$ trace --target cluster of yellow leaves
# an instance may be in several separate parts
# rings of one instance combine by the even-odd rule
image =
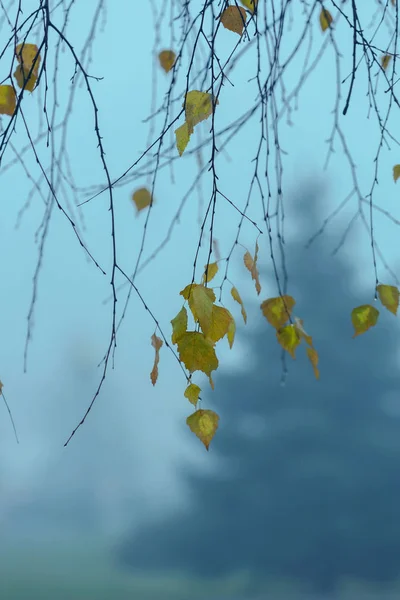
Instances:
[[[25,89],[32,92],[36,84],[38,77],[40,62],[39,48],[34,44],[19,44],[16,48],[16,57],[19,64],[16,69],[14,75],[21,90],[25,84]]]
[[[37,45],[24,43],[17,45],[15,52],[16,58],[19,63],[14,73],[14,76],[18,85],[21,89],[25,86],[28,91],[32,92],[35,86],[37,81],[40,63],[40,57]],[[0,85],[0,114],[13,115],[16,107],[16,95],[13,86],[9,85]]]
[[[137,209],[137,213],[138,213],[149,206],[151,204],[152,198],[150,191],[146,188],[140,188],[134,192],[132,196],[132,200],[135,205]]]
[[[318,354],[313,345],[312,337],[306,333],[303,327],[303,321],[295,316],[294,323],[286,324],[291,317],[292,310],[295,304],[294,297],[287,295],[277,297],[265,300],[261,305],[261,309],[268,322],[275,328],[277,339],[282,348],[286,351],[295,359],[295,351],[303,338],[308,346],[306,353],[313,367],[316,379],[319,379],[318,361],[319,359]]]
[[[215,344],[225,336],[231,349],[234,342],[236,327],[235,321],[229,310],[216,304],[216,297],[212,288],[206,286],[214,278],[218,271],[218,266],[216,262],[205,265],[201,284],[192,283],[186,286],[180,293],[187,303],[195,323],[195,329],[188,330],[188,311],[184,305],[175,317],[171,320],[172,330],[172,342],[177,345],[179,358],[191,374],[199,370],[209,377],[210,385],[214,390],[214,384],[211,376],[212,372],[218,368],[219,363],[215,349]],[[219,416],[214,411],[198,409],[187,420],[188,427],[195,433],[208,449],[211,440],[218,426]],[[201,389],[197,384],[190,383],[183,394],[192,405],[196,406],[199,400]],[[236,288],[232,286],[231,293],[234,300],[240,305],[243,318],[246,323],[247,317],[240,295]]]
[[[371,305],[362,305],[352,310],[351,317],[352,323],[355,331],[353,338],[367,331],[377,323],[379,315],[379,311]],[[397,287],[383,284],[379,284],[376,289],[380,300],[383,306],[393,314],[397,315],[400,294]]]
[[[164,50],[160,52],[158,56],[159,60],[161,66],[167,74],[174,66],[176,60],[176,56],[173,50]]]
[[[323,32],[327,30],[331,25],[333,21],[333,18],[331,14],[327,9],[323,8],[322,9],[319,17],[320,23],[320,25]]]
[[[219,104],[218,99],[213,98],[212,94],[200,91],[192,90],[187,93],[184,105],[185,109],[185,123],[175,130],[176,143],[179,154],[182,155],[187,145],[194,130],[194,126],[208,118],[212,114],[214,107],[214,103]]]
[[[221,22],[223,26],[227,29],[240,35],[242,35],[244,27],[247,17],[246,11],[242,8],[237,6],[228,6],[223,12],[221,16]]]

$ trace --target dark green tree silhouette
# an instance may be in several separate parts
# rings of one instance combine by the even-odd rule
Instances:
[[[388,583],[400,575],[400,411],[396,414],[392,400],[397,397],[400,409],[400,378],[395,358],[398,333],[395,318],[382,307],[379,325],[354,340],[350,314],[362,296],[354,283],[354,273],[346,263],[330,255],[329,244],[335,239],[325,237],[323,245],[315,244],[303,252],[304,242],[291,243],[286,249],[291,276],[287,290],[296,300],[294,314],[304,320],[304,325],[320,355],[320,380],[316,381],[302,345],[298,348],[296,362],[287,355],[288,373],[284,387],[280,386],[282,368],[281,353],[274,331],[261,314],[256,329],[247,338],[252,349],[246,374],[230,372],[216,377],[216,390],[202,402],[221,414],[221,425],[210,447],[210,460],[222,460],[217,474],[200,474],[187,469],[186,476],[192,491],[190,509],[164,521],[150,524],[128,536],[118,551],[121,562],[138,569],[176,569],[207,577],[224,575],[245,568],[253,574],[298,582],[320,592],[332,592],[345,578]],[[314,200],[307,193],[299,204],[298,223],[305,236],[319,227],[316,200],[321,194],[315,189]],[[367,291],[364,303],[372,301]],[[245,328],[238,336],[246,335]]]

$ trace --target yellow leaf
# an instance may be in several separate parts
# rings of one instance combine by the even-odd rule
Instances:
[[[293,308],[295,304],[294,298],[288,295],[284,295],[281,297],[271,298],[264,301],[261,305],[261,309],[263,314],[271,325],[276,329],[280,329],[289,319]]]
[[[189,92],[186,94],[185,111],[185,117],[189,134],[193,133],[194,126],[200,122],[207,119],[213,113],[213,99],[211,94],[194,90]],[[216,99],[216,104],[218,104],[218,99]]]
[[[0,85],[0,114],[6,114],[12,116],[14,113],[16,106],[16,99],[15,92],[12,86],[8,85]]]
[[[151,204],[151,194],[147,188],[141,188],[133,192],[132,199],[137,208],[137,212],[139,212],[147,207]]]
[[[185,364],[186,368],[191,372],[199,370],[210,376],[212,371],[218,368],[218,360],[215,352],[213,343],[211,341],[206,339],[201,332],[185,332],[179,339],[177,343],[178,350],[181,361]]]
[[[353,309],[351,314],[351,318],[355,331],[353,338],[365,332],[372,327],[376,325],[378,319],[379,313],[377,309],[370,305],[363,305]]]
[[[303,320],[300,319],[296,317],[294,319],[295,323],[295,327],[297,332],[298,333],[300,338],[305,339],[306,343],[310,346],[312,347],[313,346],[312,337],[307,334],[303,327]]]
[[[317,366],[318,365],[319,357],[317,351],[313,348],[307,348],[307,354],[310,361],[313,367],[314,372],[316,379],[319,379],[319,370]]]
[[[251,254],[247,251],[244,256],[244,263],[246,267],[250,272],[255,283],[257,294],[260,294],[261,288],[257,266],[258,246],[256,242],[256,249],[254,259],[252,258]]]
[[[155,356],[153,368],[150,375],[150,378],[152,382],[153,386],[154,386],[157,380],[158,376],[159,351],[163,344],[163,341],[158,337],[154,334],[153,334],[151,338],[152,345],[155,349]]]
[[[400,177],[400,164],[398,164],[393,167],[393,176],[395,183]]]
[[[213,438],[218,427],[219,417],[214,411],[199,409],[187,418],[186,422],[191,430],[203,443],[208,451],[210,443]]]
[[[231,292],[231,294],[234,300],[240,304],[241,308],[241,312],[245,325],[247,322],[247,315],[241,298],[238,291],[235,287],[232,287]]]
[[[278,341],[284,350],[286,350],[295,360],[295,351],[296,347],[300,344],[300,338],[298,334],[294,325],[290,324],[275,332],[278,340]]]
[[[392,57],[391,55],[386,54],[382,56],[381,57],[381,65],[384,70],[386,70],[389,65],[390,62]]]
[[[0,395],[2,395],[3,384],[0,380]]]
[[[223,26],[227,29],[240,35],[242,35],[245,22],[246,22],[247,16],[246,12],[243,8],[235,6],[228,6],[224,11],[221,16],[221,22]]]
[[[258,0],[240,0],[241,4],[245,7],[251,12],[254,13],[255,9],[257,6]]]
[[[184,395],[195,407],[198,401],[201,389],[198,385],[191,383],[186,389],[184,393]]]
[[[385,285],[382,284],[377,286],[378,295],[382,304],[391,312],[396,316],[399,304],[399,291],[397,287],[393,286]]]
[[[236,329],[236,325],[234,320],[232,318],[232,320],[229,325],[227,333],[227,337],[230,348],[232,348],[234,341]]]
[[[178,314],[171,321],[173,332],[171,338],[173,343],[176,344],[180,337],[185,333],[187,329],[188,319],[186,308],[182,307]]]
[[[25,84],[25,89],[32,92],[35,87],[37,80],[37,76],[33,71],[29,78],[29,70],[28,70],[20,65],[18,65],[14,73],[14,76],[17,82],[18,86],[22,89]]]
[[[22,65],[25,71],[28,75],[33,66],[33,72],[38,73],[41,59],[37,45],[33,44],[26,43],[22,43],[18,45],[17,44],[15,53],[18,63]]]
[[[208,288],[201,284],[189,284],[180,293],[187,301],[188,299],[190,309],[196,322],[200,322],[199,323],[204,335],[207,335],[211,325],[213,306],[215,299],[215,295],[212,289]]]
[[[181,157],[190,139],[190,135],[188,125],[185,120],[185,123],[175,130],[176,141],[177,149]]]
[[[333,21],[333,18],[331,14],[327,9],[323,8],[322,8],[319,19],[320,19],[320,22],[321,28],[323,32],[327,30],[330,26]]]
[[[207,277],[207,283],[211,281],[215,276],[218,271],[218,266],[216,262],[205,265],[205,271],[203,275],[203,283],[205,283]]]
[[[175,63],[176,59],[176,57],[175,53],[171,50],[164,50],[160,52],[158,56],[161,67],[166,71],[164,72],[168,72],[171,70]]]
[[[225,308],[219,306],[213,305],[212,310],[211,324],[207,334],[206,335],[207,339],[213,342],[214,344],[228,333],[229,327],[234,320],[230,312]]]

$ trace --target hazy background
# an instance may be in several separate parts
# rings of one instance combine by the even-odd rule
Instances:
[[[221,416],[220,427],[208,453],[184,423],[192,408],[183,396],[185,381],[176,362],[164,347],[161,352],[159,381],[153,389],[149,378],[154,354],[150,342],[155,325],[134,296],[119,335],[115,361],[89,419],[65,449],[63,443],[82,416],[99,382],[100,370],[96,368],[108,345],[111,323],[109,275],[103,276],[89,263],[60,210],[54,213],[45,250],[26,374],[22,373],[26,323],[38,250],[32,241],[44,208],[36,195],[17,230],[16,217],[32,186],[20,167],[2,173],[0,240],[2,294],[0,375],[21,441],[17,446],[5,407],[0,412],[0,591],[5,598],[216,598],[278,597],[297,597],[302,593],[355,599],[398,594],[399,448],[398,362],[397,321],[384,311],[375,330],[353,341],[349,313],[354,306],[372,301],[375,280],[368,237],[359,225],[336,257],[331,256],[356,207],[354,201],[307,252],[303,245],[351,189],[350,171],[338,148],[328,172],[322,171],[336,93],[335,60],[329,52],[305,85],[291,128],[282,122],[286,215],[289,291],[297,299],[296,314],[303,318],[320,354],[321,380],[317,383],[300,347],[297,362],[287,359],[289,373],[285,387],[281,387],[281,354],[272,330],[259,316],[259,302],[276,294],[267,238],[259,239],[262,291],[259,299],[242,261],[242,249],[235,252],[230,273],[246,305],[250,323],[239,328],[233,350],[221,341],[215,392],[204,393],[204,407],[213,407]],[[99,108],[100,126],[113,178],[117,176],[146,149],[148,126],[141,122],[150,114],[154,30],[148,5],[137,7],[121,1],[121,8],[109,5],[104,32],[95,40],[91,72],[105,79],[93,84]],[[197,220],[199,197],[195,192],[186,204],[172,241],[137,279],[138,288],[168,335],[172,319],[181,307],[178,292],[190,281],[199,232]],[[96,147],[91,107],[82,88],[74,111],[68,148],[74,172],[81,187],[104,182]],[[378,138],[371,119],[366,119],[365,81],[361,76],[345,124],[364,194],[369,192]],[[175,185],[167,171],[159,174],[145,257],[157,246],[197,170],[194,160],[174,166]],[[229,159],[217,162],[223,192],[242,207],[247,194],[259,127],[255,118],[232,145]],[[115,191],[118,253],[122,268],[131,273],[140,246],[144,215],[136,216],[129,197],[146,179]],[[104,194],[83,207],[88,247],[109,272],[110,244],[108,200]],[[398,193],[390,173],[399,156],[384,149],[375,201],[398,218]],[[233,90],[225,89],[219,104],[221,125],[240,111],[250,73],[243,67],[237,73]],[[70,14],[69,38],[77,49],[83,44],[97,1],[89,0]],[[395,269],[398,252],[397,227],[380,216],[375,220],[375,235],[388,262]],[[237,212],[222,206],[216,223],[222,257],[227,256],[237,224]],[[64,90],[68,90],[74,64],[63,54]],[[340,45],[344,56],[351,56],[351,40],[344,26]],[[244,227],[243,243],[254,248],[255,230]],[[26,116],[36,119],[36,99],[26,98]],[[221,51],[231,46],[234,33],[221,31]],[[170,45],[166,18],[160,49]],[[161,73],[158,92],[161,99],[168,79]],[[380,265],[382,282],[396,283]],[[41,156],[47,167],[51,156],[42,145]],[[209,184],[203,184],[203,203],[208,202]],[[227,302],[239,325],[240,310]],[[198,263],[205,264],[208,249],[204,247]],[[26,144],[21,126],[16,135]],[[35,3],[26,2],[26,15]],[[127,67],[124,47],[130,50]]]

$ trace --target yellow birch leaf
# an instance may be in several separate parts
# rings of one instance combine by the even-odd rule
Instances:
[[[41,59],[39,52],[39,48],[34,44],[25,43],[17,44],[15,53],[17,60],[19,64],[23,65],[23,66],[27,75],[32,68],[34,72],[38,73]]]
[[[260,294],[261,288],[259,280],[259,276],[257,267],[258,245],[256,242],[256,250],[254,260],[251,255],[247,250],[244,256],[244,263],[246,267],[250,272],[253,280],[255,281],[255,285],[257,294]]]
[[[180,293],[189,303],[189,307],[196,322],[198,322],[205,336],[206,337],[211,326],[213,306],[215,299],[215,295],[212,289],[208,288],[201,284],[189,284]]]
[[[289,319],[293,308],[295,304],[294,298],[288,295],[284,295],[281,297],[271,298],[264,301],[261,305],[261,309],[263,314],[271,325],[276,329],[280,329]]]
[[[218,271],[218,264],[216,262],[205,265],[205,271],[203,275],[203,283],[205,283],[207,278],[207,283],[211,281],[215,276]]]
[[[176,60],[176,56],[173,50],[164,50],[160,52],[158,56],[159,60],[161,66],[164,70],[167,73],[171,70],[174,65]]]
[[[147,188],[140,188],[133,193],[132,198],[133,201],[136,206],[138,214],[142,210],[148,207],[151,203],[151,194]]]
[[[213,438],[218,427],[219,417],[214,411],[210,410],[199,409],[185,420],[191,431],[203,442],[208,452],[210,443]]]
[[[31,92],[34,90],[37,80],[37,76],[33,71],[29,77],[29,70],[28,70],[20,65],[18,65],[14,73],[14,76],[17,82],[18,86],[22,89],[25,84],[25,89]]]
[[[296,347],[300,344],[300,338],[298,334],[294,325],[290,324],[275,332],[279,343],[285,351],[286,350],[295,360],[295,351]]]
[[[184,333],[178,340],[177,345],[180,359],[191,373],[198,370],[203,372],[210,377],[212,371],[218,368],[218,360],[215,352],[213,343],[209,340],[206,339],[202,333],[193,331]]]
[[[243,8],[235,6],[228,6],[224,11],[221,16],[221,22],[223,26],[227,29],[240,35],[242,35],[245,22],[246,22],[247,16],[246,12]]]
[[[163,342],[159,337],[154,334],[153,334],[151,338],[152,345],[155,349],[155,356],[153,368],[150,375],[150,378],[152,382],[153,386],[154,386],[157,380],[158,376],[159,351],[163,344]]]
[[[201,389],[198,385],[191,383],[186,389],[184,393],[184,395],[195,407],[198,401]]]
[[[400,164],[398,164],[393,167],[393,176],[395,183],[400,177]]]
[[[333,18],[331,14],[327,9],[323,8],[322,8],[319,19],[320,19],[320,22],[321,28],[323,32],[327,30],[330,26],[333,21]]]
[[[232,348],[234,341],[236,329],[236,325],[234,320],[232,318],[232,320],[229,325],[227,333],[227,337],[230,348]]]
[[[181,156],[186,148],[188,143],[190,139],[190,135],[188,125],[185,121],[185,123],[175,130],[176,141],[176,145],[180,156]]]
[[[378,295],[381,302],[387,309],[396,316],[399,304],[399,292],[398,288],[394,286],[386,285],[381,284],[377,286]]]
[[[185,112],[185,118],[187,125],[189,134],[193,133],[194,126],[200,122],[207,119],[213,113],[213,99],[211,94],[194,90],[193,90],[186,93]],[[216,99],[216,104],[218,104],[218,99]]]
[[[3,384],[0,380],[0,395],[2,395]]]
[[[353,309],[351,314],[351,318],[355,331],[353,338],[365,332],[372,327],[376,325],[378,319],[379,313],[377,309],[370,305],[363,305]]]
[[[298,333],[300,338],[305,339],[306,343],[310,346],[312,347],[313,346],[312,337],[307,334],[303,327],[303,320],[296,317],[294,318],[295,323],[295,327],[297,332]]]
[[[11,116],[13,115],[16,107],[16,99],[15,92],[12,86],[8,85],[0,85],[0,114],[5,114]]]
[[[317,351],[313,348],[307,348],[307,354],[310,361],[313,367],[314,373],[317,380],[319,379],[319,370],[317,366],[319,361],[319,357]]]
[[[231,292],[231,294],[234,300],[240,304],[241,308],[241,312],[245,325],[247,322],[247,316],[242,300],[238,291],[236,287],[232,287]]]
[[[245,7],[251,12],[254,13],[255,9],[257,6],[258,0],[240,0],[241,4]]]
[[[390,63],[392,56],[387,54],[381,56],[381,64],[382,68],[386,71]]]
[[[176,344],[179,339],[187,330],[188,318],[186,308],[182,307],[178,314],[171,321],[173,332],[171,338],[173,343]]]
[[[212,310],[211,324],[207,334],[206,335],[207,339],[211,340],[214,344],[228,333],[229,327],[232,321],[234,320],[230,312],[225,308],[219,306],[213,305]]]

